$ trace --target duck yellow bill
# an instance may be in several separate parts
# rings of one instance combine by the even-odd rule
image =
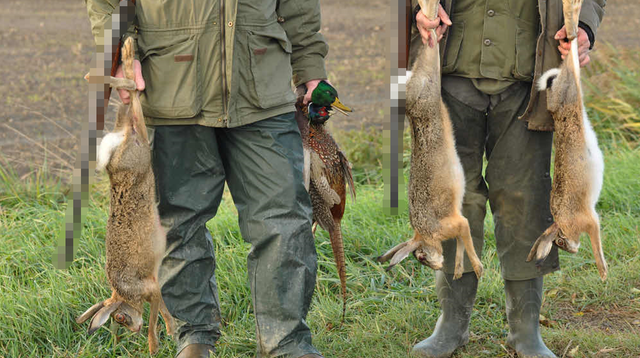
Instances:
[[[353,111],[348,107],[341,103],[339,99],[336,97],[335,101],[333,102],[331,106],[335,107],[344,111],[351,112]]]

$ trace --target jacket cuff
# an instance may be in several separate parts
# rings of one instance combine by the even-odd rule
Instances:
[[[579,17],[579,26],[584,29],[587,33],[591,32],[591,36],[589,37],[591,43],[589,48],[593,47],[597,33],[598,28],[604,15],[604,10],[603,6],[597,1],[584,1]],[[588,32],[587,27],[589,30]]]
[[[590,46],[589,49],[591,50],[593,48],[595,40],[595,37],[593,32],[589,26],[585,23],[581,21],[580,21],[578,26],[583,29],[586,33],[588,37],[590,42]]]
[[[318,54],[313,55],[309,55],[299,59],[293,67],[293,82],[295,87],[302,85],[311,80],[320,79],[327,79],[327,75],[324,62],[324,58]]]

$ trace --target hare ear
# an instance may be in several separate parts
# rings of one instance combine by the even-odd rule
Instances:
[[[101,301],[101,302],[95,304],[86,311],[80,316],[76,319],[76,323],[80,324],[84,323],[87,319],[91,317],[101,308],[102,308],[105,301]]]
[[[121,305],[122,301],[116,301],[102,308],[91,320],[88,332],[89,335],[96,331],[100,327],[107,321],[110,315],[114,311]]]

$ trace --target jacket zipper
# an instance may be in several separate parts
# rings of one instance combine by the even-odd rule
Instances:
[[[225,29],[226,25],[224,12],[225,10],[225,1],[224,0],[220,1],[220,11],[221,34],[221,48],[222,64],[221,68],[222,76],[222,87],[223,115],[223,119],[226,123],[227,117],[227,89],[226,66],[226,40]]]

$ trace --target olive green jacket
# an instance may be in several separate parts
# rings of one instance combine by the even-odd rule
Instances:
[[[318,0],[269,0],[263,1],[241,0],[206,0],[190,2],[177,0],[136,0],[136,18],[128,33],[136,38],[146,89],[140,96],[147,123],[151,125],[196,124],[215,127],[235,127],[295,110],[295,96],[292,90],[291,81],[297,86],[313,79],[327,79],[323,61],[329,48],[320,32],[320,9]],[[104,26],[110,19],[118,0],[85,0],[96,44],[101,45]]]
[[[564,24],[562,12],[562,0],[538,0],[538,6],[540,21],[540,31],[536,40],[535,62],[534,67],[533,80],[534,84],[544,72],[549,69],[559,67],[562,61],[560,54],[557,49],[558,41],[554,39],[555,34]],[[532,130],[547,131],[553,131],[553,121],[546,107],[546,93],[537,91],[532,85],[530,100],[524,114],[519,118],[528,122],[528,128]],[[605,0],[584,0],[579,20],[590,28],[595,38],[596,33],[604,14]],[[448,30],[440,43],[442,62],[445,65],[445,57],[448,52],[453,52],[463,39],[450,39]],[[412,33],[410,55],[411,61],[415,58],[422,45],[418,31],[414,25]],[[442,4],[447,13],[451,14],[453,0],[441,0]],[[412,0],[412,8],[417,7],[417,0]],[[453,26],[456,26],[456,19],[452,18]],[[465,60],[458,57],[457,61]]]

